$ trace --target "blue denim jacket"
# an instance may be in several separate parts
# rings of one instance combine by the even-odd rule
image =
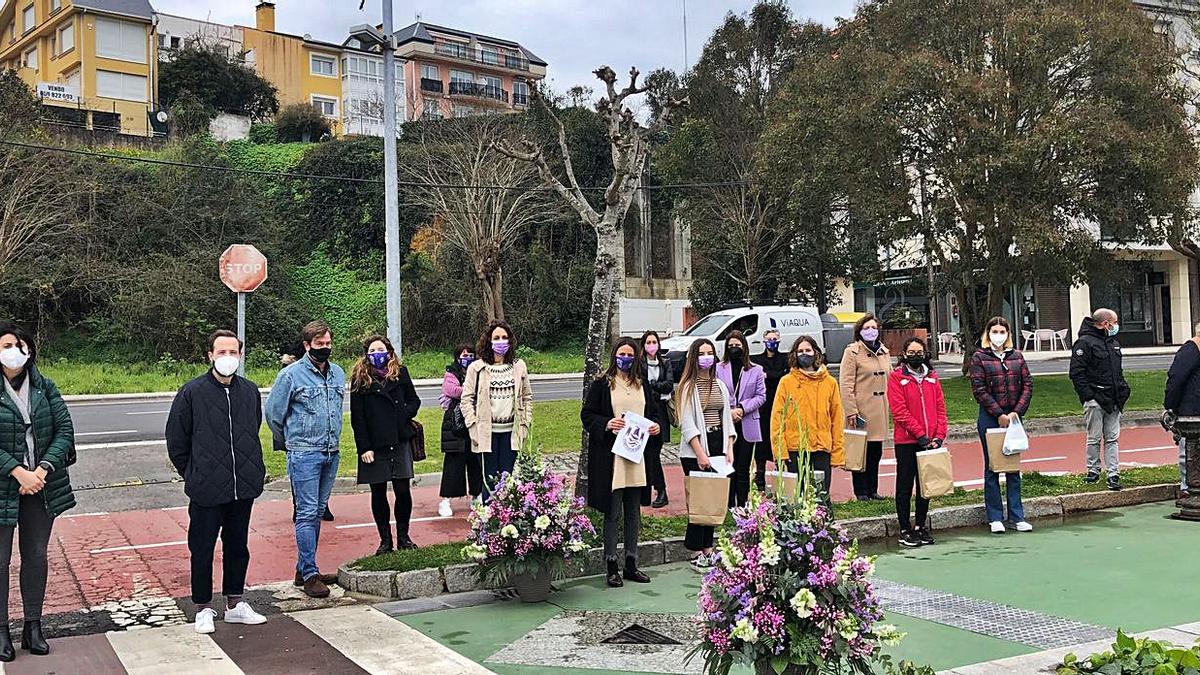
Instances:
[[[346,383],[344,371],[333,362],[329,362],[326,373],[322,375],[309,357],[305,356],[279,372],[264,406],[264,415],[273,436],[275,448],[293,452],[321,451],[332,452],[338,451],[343,419],[343,405]]]

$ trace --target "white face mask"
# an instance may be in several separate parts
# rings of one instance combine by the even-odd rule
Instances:
[[[990,342],[994,348],[998,349],[1004,346],[1009,338],[1007,333],[990,332],[989,336]]]
[[[14,346],[0,351],[0,362],[3,366],[14,370],[24,368],[29,359],[28,355],[23,352],[17,347]]]
[[[214,359],[214,368],[217,373],[224,377],[228,377],[235,374],[240,364],[240,359],[235,356],[222,356]]]

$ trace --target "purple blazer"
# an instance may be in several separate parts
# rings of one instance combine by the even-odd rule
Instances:
[[[757,443],[763,441],[759,410],[766,401],[766,387],[763,367],[753,364],[747,369],[742,371],[736,392],[733,385],[731,364],[726,362],[717,363],[716,373],[730,393],[730,407],[741,407],[745,412],[741,425],[742,437],[748,442]]]

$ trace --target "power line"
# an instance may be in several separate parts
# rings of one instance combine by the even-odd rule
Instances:
[[[0,140],[0,145],[4,145],[45,152],[54,152],[113,160],[138,162],[148,164],[219,172],[238,173],[275,178],[314,180],[324,180],[383,185],[382,179],[272,171],[235,167],[199,164],[164,159],[107,153],[81,149],[41,145],[16,141]],[[557,192],[554,188],[542,186],[521,186],[423,183],[416,181],[398,181],[398,185],[418,188],[455,189],[520,190],[535,192]],[[745,187],[752,184],[744,181],[683,183],[676,184],[638,185],[638,190],[691,189],[730,187]],[[578,188],[584,191],[608,191],[608,186]]]

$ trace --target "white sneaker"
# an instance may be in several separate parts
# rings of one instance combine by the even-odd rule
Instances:
[[[1001,534],[1005,533],[1006,529],[1004,523],[1000,521],[994,521],[990,523],[990,529],[991,533],[996,534]]]
[[[452,517],[453,512],[449,498],[443,498],[440,502],[438,509],[439,516],[446,518]]]
[[[252,625],[257,625],[267,622],[266,617],[254,611],[247,602],[241,601],[232,609],[227,609],[224,616],[224,622],[229,623]]]
[[[204,608],[197,613],[194,626],[197,633],[202,634],[211,634],[215,632],[214,622],[216,615],[215,610],[208,608]]]
[[[1029,523],[1025,521],[1020,522],[1016,523],[1015,528],[1018,532],[1029,532],[1033,531],[1033,526]]]

